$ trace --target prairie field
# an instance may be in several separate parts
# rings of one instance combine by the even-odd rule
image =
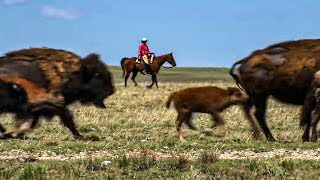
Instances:
[[[273,100],[269,100],[267,119],[270,128],[277,141],[273,143],[266,142],[263,135],[260,139],[252,138],[250,128],[240,107],[234,106],[222,113],[227,123],[225,129],[208,129],[212,123],[209,115],[203,114],[195,114],[192,121],[200,129],[207,129],[203,132],[190,130],[185,127],[183,129],[186,138],[186,142],[179,141],[175,127],[176,112],[173,107],[166,109],[165,103],[169,94],[177,90],[189,87],[212,85],[223,87],[235,85],[225,68],[184,68],[162,69],[158,76],[159,88],[148,89],[144,87],[150,83],[150,77],[139,74],[137,80],[140,86],[134,87],[129,78],[129,87],[123,88],[122,72],[118,67],[109,67],[113,73],[117,92],[106,100],[107,109],[98,109],[92,106],[83,106],[77,103],[71,106],[79,130],[87,138],[83,140],[74,140],[68,130],[59,123],[59,119],[55,118],[51,121],[41,120],[39,126],[23,140],[19,139],[5,140],[0,140],[0,179],[281,179],[285,178],[298,179],[313,179],[320,176],[320,151],[318,143],[301,143],[302,130],[299,126],[300,107],[280,103]],[[12,122],[12,117],[8,114],[3,114],[0,121],[8,128]]]

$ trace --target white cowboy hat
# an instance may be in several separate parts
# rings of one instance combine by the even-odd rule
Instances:
[[[140,40],[144,42],[147,41],[149,40],[145,37]]]

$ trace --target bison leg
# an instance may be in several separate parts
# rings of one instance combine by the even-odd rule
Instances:
[[[309,91],[309,92],[306,97],[304,101],[304,106],[303,104],[300,120],[300,125],[301,127],[305,127],[305,130],[302,136],[302,140],[303,142],[307,142],[310,140],[310,136],[311,120],[311,113],[313,109],[314,109],[316,105],[316,101],[313,95],[313,91]]]
[[[6,138],[11,138],[12,136],[12,134],[23,132],[26,132],[29,128],[30,130],[30,121],[24,118],[15,118],[15,123],[14,127],[10,128],[3,133],[3,137]]]
[[[266,137],[267,141],[275,141],[275,140],[268,127],[266,121],[266,110],[267,100],[267,96],[256,96],[254,104],[256,108],[255,114],[254,114],[258,121],[258,122]]]
[[[10,135],[3,134],[7,131],[1,124],[0,126],[0,133],[1,131],[0,135],[0,139],[5,139],[12,138],[12,136]]]
[[[251,129],[253,133],[254,134],[252,134],[255,139],[261,138],[260,137],[260,130],[257,124],[256,123],[254,118],[251,113],[251,110],[253,106],[253,104],[251,100],[250,100],[243,106],[245,113],[246,119],[247,119],[250,125]]]
[[[184,117],[184,121],[189,128],[193,130],[197,130],[197,129],[193,124],[191,121],[192,117],[192,113],[191,112],[187,112]]]
[[[31,123],[26,123],[21,125],[17,131],[17,137],[21,139],[25,139],[26,138],[25,134],[26,132],[30,132],[34,129],[37,124],[39,120],[39,116],[35,116],[35,117],[31,119],[33,120],[29,122]]]
[[[136,87],[137,85],[138,87],[137,81],[136,83],[135,79],[138,73],[138,71],[133,71],[133,73],[131,79],[134,83]]]
[[[1,124],[0,127],[0,133],[4,133],[6,130]]]
[[[223,126],[226,124],[224,120],[220,114],[218,113],[220,112],[213,111],[212,115],[211,113],[213,123],[212,128],[216,127]]]
[[[312,142],[316,142],[318,137],[317,136],[317,127],[320,117],[320,109],[318,108],[317,108],[313,111],[312,112],[312,123],[311,121],[312,131],[311,140]]]
[[[73,117],[69,110],[65,109],[61,109],[59,113],[58,111],[58,114],[64,126],[68,128],[72,133],[74,138],[77,139],[83,139],[83,137],[78,131],[76,128],[76,126],[74,122]]]
[[[186,114],[183,112],[178,112],[178,115],[176,121],[176,127],[178,134],[180,140],[183,141],[185,140],[183,136],[183,134],[181,128],[182,124],[186,118],[185,117]]]

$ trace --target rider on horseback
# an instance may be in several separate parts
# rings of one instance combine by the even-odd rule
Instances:
[[[151,63],[152,63],[154,55],[154,54],[151,50],[150,52],[148,45],[147,47],[147,43],[148,39],[146,38],[142,38],[141,41],[141,43],[139,47],[138,54],[138,59],[140,60],[142,59],[144,63],[143,66],[143,74],[146,74],[146,71],[148,67],[149,63],[148,57],[151,57],[150,62]]]

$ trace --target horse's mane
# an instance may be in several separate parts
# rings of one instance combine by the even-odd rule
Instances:
[[[169,56],[170,56],[171,53],[167,53],[169,54],[165,54],[158,56],[154,56],[158,58],[160,57]]]

